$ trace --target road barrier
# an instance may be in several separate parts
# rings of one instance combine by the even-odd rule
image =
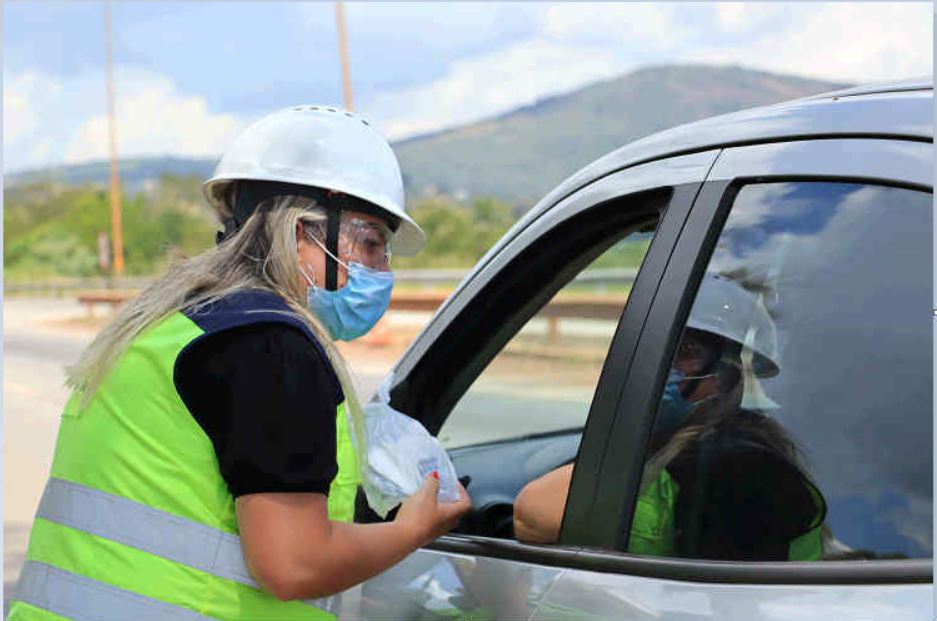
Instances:
[[[547,319],[548,339],[552,344],[560,341],[560,319],[568,318],[617,321],[625,303],[626,294],[608,295],[589,295],[565,296],[561,294],[539,311],[538,317]],[[414,291],[403,289],[393,291],[390,302],[389,310],[435,313],[448,297],[448,293],[443,291]],[[86,306],[88,318],[94,318],[94,308],[100,305],[106,305],[114,310],[127,300],[136,295],[136,291],[102,290],[78,292],[77,300]]]
[[[74,293],[77,301],[85,306],[89,318],[94,318],[96,307],[104,305],[113,311],[152,281],[148,278],[131,278],[111,279],[99,278],[50,281],[39,283],[12,283],[5,285],[5,293],[27,294],[63,295],[67,292]],[[423,290],[405,287],[395,289],[390,302],[390,310],[435,313],[449,295],[449,289],[464,278],[467,272],[463,270],[407,270],[395,272],[395,281],[400,284],[415,284],[430,287],[449,284],[447,289]],[[587,294],[572,295],[560,294],[541,310],[537,316],[548,319],[548,340],[554,344],[560,340],[560,320],[566,318],[616,321],[622,310],[626,294],[597,294],[593,291]],[[637,269],[596,269],[583,272],[573,282],[601,289],[610,285],[627,285],[633,283]]]
[[[4,284],[4,293],[12,294],[63,295],[70,292],[86,290],[136,290],[143,289],[153,281],[152,277],[123,277],[119,278],[96,277],[84,278],[45,280],[40,282],[8,282]],[[449,285],[453,286],[462,281],[468,271],[464,269],[414,269],[395,271],[395,282],[426,286]],[[632,283],[637,273],[637,268],[588,269],[577,276],[573,282],[581,284],[616,285]]]

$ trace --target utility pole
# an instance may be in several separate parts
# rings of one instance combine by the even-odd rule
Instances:
[[[344,106],[348,111],[354,111],[350,70],[350,64],[348,54],[347,34],[345,24],[344,9],[343,2],[335,2],[340,59],[343,89]]]
[[[108,126],[109,140],[110,198],[112,233],[112,250],[114,275],[119,277],[124,273],[124,259],[122,233],[121,210],[120,183],[117,159],[115,102],[113,76],[110,0],[105,0],[104,7],[106,58]]]

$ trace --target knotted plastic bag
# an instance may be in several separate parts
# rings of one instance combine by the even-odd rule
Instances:
[[[365,405],[364,412],[368,442],[367,468],[363,475],[363,486],[369,506],[382,518],[392,509],[418,490],[431,472],[436,471],[439,475],[438,502],[456,502],[459,498],[459,485],[455,469],[447,453],[440,444],[418,421],[395,410],[389,404],[389,378],[378,388],[377,399]]]

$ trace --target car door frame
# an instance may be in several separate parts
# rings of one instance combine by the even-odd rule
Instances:
[[[589,497],[591,510],[576,523],[564,521],[563,536],[601,548],[625,549],[645,458],[644,446],[650,432],[666,375],[702,278],[740,186],[758,182],[811,181],[851,182],[902,187],[932,193],[932,140],[850,138],[792,140],[726,148],[715,163],[694,204],[664,270],[635,350],[643,354],[630,366],[606,441],[608,448],[601,452],[602,461],[596,469],[596,487],[590,488],[574,479],[569,501],[572,508]],[[595,568],[613,572],[692,581],[767,584],[919,583],[932,581],[933,563],[930,559],[867,561],[786,562],[782,563],[725,562],[639,557],[622,552],[594,552],[579,555],[584,563],[589,557]]]
[[[622,361],[633,357],[636,334],[645,321],[662,272],[704,179],[717,159],[719,150],[715,149],[645,163],[605,175],[564,198],[541,216],[533,220],[479,270],[466,279],[399,361],[385,381],[389,383],[392,407],[421,419],[428,406],[419,402],[420,374],[434,367],[434,358],[447,351],[446,332],[458,329],[461,320],[473,312],[474,306],[522,256],[524,251],[577,216],[586,216],[607,205],[668,188],[672,191],[621,315],[604,362],[585,426],[584,439],[589,437],[590,445],[580,447],[580,458],[586,463],[599,463],[603,457],[589,454],[589,446],[600,446],[592,440],[600,436],[601,431],[589,431],[609,424],[615,403],[607,398],[619,388]],[[564,565],[571,562],[578,548],[532,545],[494,538],[455,534],[443,537],[425,547],[436,550]],[[431,432],[437,432],[442,423],[438,420],[421,420]],[[475,346],[476,357],[485,357],[488,353],[483,346]],[[494,353],[481,366],[482,371]]]

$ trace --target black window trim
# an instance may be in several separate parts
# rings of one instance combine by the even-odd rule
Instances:
[[[572,475],[571,483],[558,540],[559,545],[582,544],[596,546],[609,545],[608,540],[595,539],[592,523],[599,499],[598,494],[601,478],[601,467],[610,448],[609,436],[612,429],[629,370],[637,353],[637,346],[665,269],[686,219],[703,186],[700,182],[676,187],[630,293],[625,311],[620,319],[606,356],[593,399]]]
[[[446,535],[425,546],[427,550],[537,564],[542,566],[707,584],[814,585],[862,585],[927,584],[933,582],[933,563],[932,559],[843,561],[733,562],[639,556],[620,552],[571,546],[526,544],[517,541],[468,535]]]

